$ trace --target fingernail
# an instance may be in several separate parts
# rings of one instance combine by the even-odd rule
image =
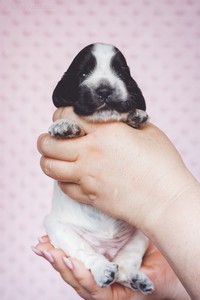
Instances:
[[[71,270],[73,270],[73,268],[74,268],[72,263],[67,257],[63,257],[63,260],[67,267]]]
[[[42,251],[39,250],[33,246],[31,246],[32,251],[37,255],[42,256],[43,256],[43,255]]]
[[[54,263],[55,262],[53,257],[48,251],[44,251],[42,252],[44,256],[50,263]]]
[[[45,239],[44,241],[43,237],[38,237],[38,241],[41,243],[45,243]]]

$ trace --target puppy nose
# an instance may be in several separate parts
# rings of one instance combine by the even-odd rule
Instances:
[[[111,97],[112,93],[112,89],[110,87],[102,85],[101,87],[100,85],[100,87],[96,89],[96,92],[99,97],[100,98],[104,100],[108,99],[110,95]]]

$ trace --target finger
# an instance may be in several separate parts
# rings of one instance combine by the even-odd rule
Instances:
[[[122,284],[114,283],[113,285],[106,288],[102,288],[98,286],[91,273],[91,272],[84,267],[83,263],[73,258],[70,258],[71,263],[72,261],[73,267],[73,274],[75,278],[84,289],[89,293],[90,297],[89,299],[120,299],[122,300],[133,299],[133,297],[132,290],[126,287],[121,285]],[[140,299],[136,297],[138,300],[144,300],[144,298]]]
[[[63,192],[69,196],[70,198],[81,202],[86,204],[90,204],[91,202],[88,195],[85,195],[80,185],[75,183],[73,183],[59,182],[59,186]]]
[[[79,139],[68,140],[66,139],[57,139],[53,137],[52,137],[48,134],[43,134],[39,136],[37,143],[37,147],[39,152],[44,156],[56,159],[63,160],[71,161],[75,161],[78,159],[79,155]]]
[[[56,110],[53,115],[53,118],[52,118],[54,122],[60,119],[67,118],[79,121],[80,119],[77,114],[74,113],[73,107],[62,107],[57,109]]]
[[[40,243],[45,243],[50,242],[48,235],[44,235],[46,236],[38,237],[39,244]]]
[[[48,176],[58,181],[67,182],[79,183],[80,179],[80,173],[78,169],[78,165],[74,163],[65,161],[57,160],[42,156],[40,162],[41,167],[44,173]]]
[[[40,256],[44,257],[44,252],[53,249],[53,246],[48,242],[41,243],[39,242],[40,243],[35,246],[31,246],[32,251],[37,255]]]
[[[53,112],[53,117],[52,118],[53,122],[59,119],[62,119],[64,117],[63,114],[64,107],[63,107],[56,109],[54,113]],[[67,110],[71,111],[69,110],[73,108],[70,107],[68,107],[65,109],[67,113]]]
[[[90,299],[90,295],[88,293],[85,289],[79,282],[75,277],[72,270],[68,267],[66,265],[63,258],[65,258],[66,257],[63,251],[62,250],[53,248],[54,249],[49,250],[49,253],[52,257],[54,261],[51,263],[55,270],[57,270],[60,274],[64,281],[73,287],[79,295],[85,299]]]
[[[83,117],[79,117],[78,115],[74,113],[74,111],[72,107],[61,107],[56,110],[53,115],[53,121],[57,121],[56,120],[65,118],[77,121],[78,124],[83,127],[85,132],[87,133],[92,132],[96,129],[97,126],[98,125],[92,122],[91,123],[87,121]]]
[[[73,269],[73,273],[74,277],[81,286],[83,288],[91,295],[99,294],[97,293],[101,290],[102,293],[102,290],[96,283],[90,271],[84,267],[83,263],[73,258],[70,258],[71,263],[72,261]]]

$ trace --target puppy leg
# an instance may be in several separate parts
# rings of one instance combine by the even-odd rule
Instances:
[[[67,224],[62,223],[54,219],[50,216],[47,216],[45,220],[46,229],[49,236],[52,244],[57,248],[62,249],[66,254],[78,259],[83,262],[86,268],[90,270],[94,277],[97,284],[101,287],[106,287],[115,281],[118,270],[118,264],[108,261],[103,255],[96,253],[94,249],[78,234]]]
[[[141,271],[139,269],[141,265],[143,256],[148,246],[149,242],[147,237],[141,232],[138,230],[128,243],[120,250],[115,258],[114,258],[113,262],[119,265],[119,270],[116,281],[134,290],[138,290],[147,295],[153,292],[154,288],[152,283],[148,277]]]
[[[50,126],[48,131],[51,136],[58,138],[69,138],[82,136],[86,133],[84,131],[79,125],[76,121],[68,119],[61,119],[56,121]]]

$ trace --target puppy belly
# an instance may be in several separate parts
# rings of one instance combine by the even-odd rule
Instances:
[[[136,230],[135,228],[131,228],[125,233],[121,236],[117,237],[113,237],[113,239],[110,239],[96,236],[99,234],[94,234],[83,229],[81,229],[75,226],[72,226],[74,231],[84,238],[91,246],[96,252],[97,253],[104,255],[107,259],[111,261],[116,255],[121,248],[123,248],[134,234]]]

